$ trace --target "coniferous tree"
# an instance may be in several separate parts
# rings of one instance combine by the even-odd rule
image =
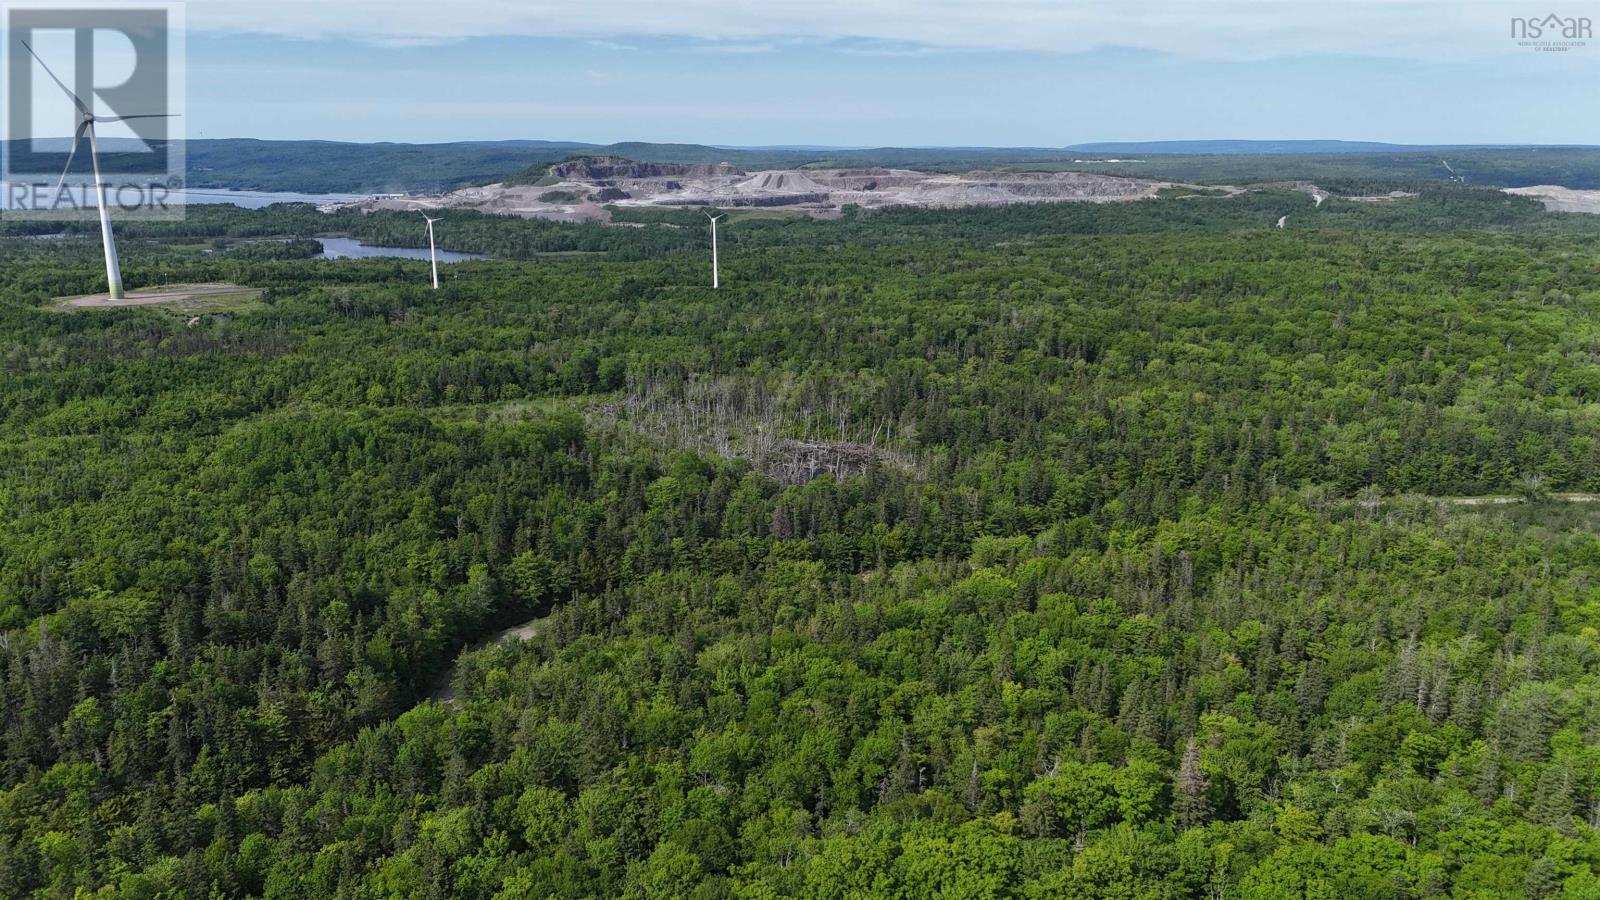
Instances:
[[[1195,737],[1191,736],[1186,743],[1173,784],[1173,807],[1179,827],[1188,828],[1202,824],[1209,819],[1211,809],[1208,797],[1209,782],[1201,767],[1199,747]]]

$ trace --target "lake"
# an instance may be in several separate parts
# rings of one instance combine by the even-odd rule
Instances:
[[[395,257],[427,261],[431,257],[427,248],[400,248],[369,245],[351,238],[318,238],[325,250],[316,259],[354,259],[380,257]],[[438,254],[439,263],[451,263],[485,259],[483,255],[440,250]]]

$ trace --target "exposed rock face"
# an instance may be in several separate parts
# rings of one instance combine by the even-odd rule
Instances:
[[[608,206],[743,207],[780,207],[826,218],[849,206],[874,209],[904,206],[936,208],[1058,202],[1116,202],[1152,197],[1170,182],[1072,171],[1052,172],[977,171],[958,173],[937,173],[885,168],[824,169],[814,168],[745,172],[733,166],[645,163],[618,157],[593,156],[569,160],[551,167],[552,178],[542,181],[543,187],[495,185],[460,190],[419,205],[429,208],[465,208],[570,221],[609,219]],[[403,209],[418,208],[417,200],[372,201]],[[557,191],[582,198],[582,202],[553,203]]]
[[[709,165],[666,164],[639,162],[619,157],[597,156],[571,160],[551,166],[551,174],[564,180],[589,181],[675,177],[702,178],[744,174],[741,169],[725,163]]]
[[[827,193],[828,189],[801,172],[789,171],[770,171],[759,173],[751,178],[736,185],[736,189],[743,192],[761,191],[766,192]]]
[[[799,205],[809,204],[821,205],[829,202],[831,195],[825,192],[806,194],[784,194],[768,196],[744,197],[735,198],[734,205],[757,207]]]

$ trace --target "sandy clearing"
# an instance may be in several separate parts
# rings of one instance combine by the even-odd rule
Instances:
[[[1371,203],[1386,202],[1414,198],[1420,195],[1416,192],[1410,192],[1395,190],[1386,194],[1374,195],[1354,195],[1343,198],[1350,201]]]
[[[1540,200],[1548,211],[1572,212],[1595,214],[1600,213],[1600,190],[1579,190],[1556,185],[1537,185],[1533,186],[1502,189],[1506,194],[1533,197]]]
[[[58,303],[64,307],[79,308],[112,308],[168,304],[179,305],[196,301],[217,301],[224,298],[235,299],[254,299],[260,294],[260,290],[222,283],[165,286],[155,289],[130,292],[120,299],[114,300],[105,293],[63,298],[58,298]]]
[[[364,209],[402,211],[453,209],[468,209],[490,214],[537,218],[561,222],[609,222],[611,215],[603,204],[586,198],[572,203],[551,203],[539,199],[549,193],[583,187],[584,191],[574,191],[584,196],[589,187],[566,184],[546,187],[515,186],[497,183],[478,187],[468,188],[441,195],[410,198],[381,198],[358,204]]]

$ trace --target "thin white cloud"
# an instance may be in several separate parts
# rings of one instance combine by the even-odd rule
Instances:
[[[773,42],[718,42],[699,45],[692,48],[699,52],[736,55],[762,54],[771,52],[777,47]]]
[[[1531,14],[1523,0],[1054,0],[616,0],[604,4],[603,15],[594,6],[562,0],[456,0],[446,7],[430,0],[190,0],[188,23],[195,30],[252,33],[307,39],[350,38],[383,43],[422,42],[493,36],[574,38],[619,45],[631,39],[663,37],[754,45],[775,40],[865,41],[934,48],[1077,53],[1107,47],[1135,48],[1197,59],[1240,60],[1315,54],[1336,54],[1425,59],[1467,59],[1516,52],[1509,25],[1511,16]],[[1594,14],[1593,0],[1555,0],[1560,15]],[[1600,44],[1588,49],[1600,58]]]

